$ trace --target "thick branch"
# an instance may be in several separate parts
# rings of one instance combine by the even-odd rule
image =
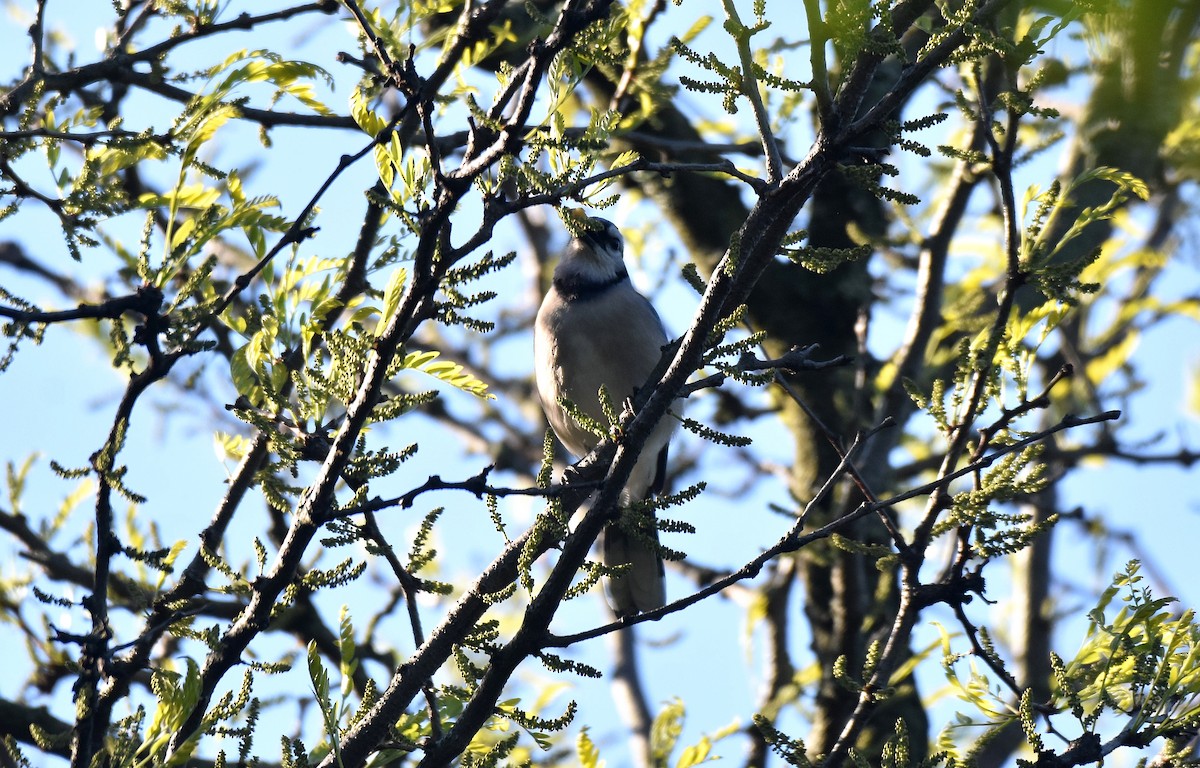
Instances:
[[[54,311],[26,310],[0,306],[0,317],[7,317],[22,325],[55,323],[81,319],[117,319],[127,312],[134,312],[147,316],[156,312],[161,305],[163,298],[161,292],[154,288],[145,287],[140,289],[134,294],[117,297],[98,304],[81,304],[74,309]]]

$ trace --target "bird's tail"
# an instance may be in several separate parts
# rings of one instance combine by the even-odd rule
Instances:
[[[618,616],[625,616],[656,609],[664,605],[666,598],[664,565],[658,550],[647,542],[625,530],[618,524],[608,525],[602,535],[601,551],[603,562],[609,566],[628,566],[622,575],[605,578],[605,589],[610,605]],[[657,544],[657,531],[652,522],[645,534]]]

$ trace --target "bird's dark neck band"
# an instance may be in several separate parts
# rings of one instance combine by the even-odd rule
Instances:
[[[586,279],[580,275],[575,275],[554,278],[553,285],[560,295],[567,300],[578,300],[592,298],[628,279],[627,269],[622,268],[610,278],[599,282]]]

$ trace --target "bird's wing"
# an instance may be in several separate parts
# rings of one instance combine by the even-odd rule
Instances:
[[[576,456],[586,455],[599,440],[581,428],[556,405],[559,398],[569,399],[588,415],[602,424],[606,421],[597,395],[602,384],[617,407],[644,383],[659,360],[667,339],[660,319],[648,301],[626,283],[593,298],[565,301],[552,290],[540,310],[536,341],[538,362],[537,383],[549,421],[562,442]]]
[[[603,384],[616,407],[643,385],[657,364],[667,340],[661,321],[651,304],[626,281],[595,296],[567,300],[552,288],[539,311],[535,334],[536,377],[538,389],[548,420],[564,446],[578,458],[588,453],[600,439],[581,427],[557,404],[560,398],[569,399],[594,420],[607,423],[597,395]],[[614,525],[605,529],[601,550],[604,561],[613,566],[627,565],[624,575],[605,580],[610,603],[620,616],[656,608],[665,603],[665,575],[658,549]],[[667,447],[677,421],[669,416],[661,420],[648,439],[620,497],[623,508],[645,499],[656,483],[660,488]],[[657,542],[657,533],[651,517],[649,535]]]

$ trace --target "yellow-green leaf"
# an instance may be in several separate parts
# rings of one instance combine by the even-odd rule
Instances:
[[[387,125],[387,121],[370,109],[360,89],[356,88],[352,91],[350,100],[351,116],[364,132],[373,137],[378,135]]]
[[[220,197],[220,190],[200,184],[184,185],[162,194],[146,193],[139,196],[138,203],[140,207],[148,209],[173,206],[176,210],[181,209],[205,209],[217,202]]]
[[[654,720],[651,730],[650,743],[654,764],[664,764],[674,748],[682,731],[685,709],[681,700],[677,698],[664,705]]]
[[[589,736],[586,725],[581,731],[576,742],[576,750],[580,768],[603,768],[605,762],[599,758],[599,750]]]
[[[236,350],[230,361],[231,378],[237,392],[246,397],[253,403],[258,401],[260,391],[257,377],[248,359],[248,348],[252,345],[248,344]]]
[[[1131,331],[1102,355],[1089,361],[1086,365],[1088,380],[1094,382],[1103,382],[1123,366],[1128,363],[1140,340],[1140,334]]]
[[[398,309],[407,278],[407,272],[402,268],[397,268],[392,272],[385,290],[382,311],[375,330],[375,335],[380,337]]]
[[[488,393],[486,383],[466,371],[461,364],[443,360],[436,360],[440,353],[433,351],[408,353],[401,364],[401,368],[417,370],[432,376],[458,389],[481,398],[493,399],[494,395]]]
[[[711,742],[707,736],[702,736],[699,742],[684,749],[676,765],[676,768],[690,768],[708,760],[711,749]]]

